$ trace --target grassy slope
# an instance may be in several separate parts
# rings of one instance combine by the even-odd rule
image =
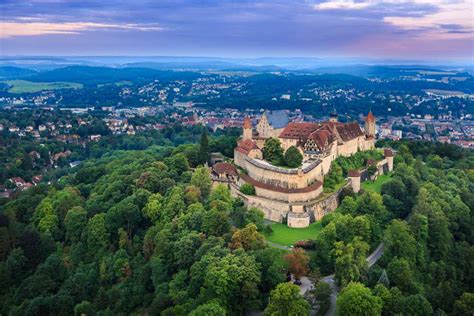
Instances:
[[[372,191],[380,194],[382,185],[390,180],[391,176],[390,174],[386,174],[378,176],[377,180],[373,182],[369,180],[362,183],[361,185],[362,189],[366,190],[367,191]]]
[[[265,234],[266,239],[269,241],[280,245],[289,246],[293,245],[297,241],[301,240],[314,239],[318,235],[322,228],[320,221],[311,224],[306,228],[289,228],[286,224],[276,223],[271,224],[272,230],[273,228],[273,233],[270,235]]]
[[[10,93],[31,93],[38,92],[42,90],[66,89],[72,88],[74,89],[78,89],[82,88],[82,84],[70,82],[48,82],[50,83],[42,82],[34,82],[23,80],[9,80],[3,82],[11,86],[12,86],[9,90]]]

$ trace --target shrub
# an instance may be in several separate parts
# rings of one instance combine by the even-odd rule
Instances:
[[[285,152],[284,159],[285,163],[288,167],[295,168],[300,166],[303,160],[303,157],[299,151],[295,146],[292,146],[288,148],[289,149]]]
[[[245,194],[248,195],[255,195],[255,188],[252,184],[246,183],[240,187],[240,191]]]

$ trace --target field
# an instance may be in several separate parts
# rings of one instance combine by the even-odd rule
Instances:
[[[311,224],[306,228],[289,228],[286,224],[276,223],[271,224],[271,228],[273,229],[273,233],[269,235],[265,233],[265,238],[269,241],[273,243],[285,246],[291,246],[296,242],[300,240],[314,239],[318,235],[322,229],[321,222],[319,221]]]
[[[361,184],[362,189],[366,190],[367,191],[372,191],[380,194],[382,185],[387,182],[391,179],[391,175],[389,174],[385,174],[377,177],[377,180],[373,182],[370,180],[366,181]]]
[[[7,81],[2,81],[10,86],[9,93],[33,93],[38,92],[43,90],[66,89],[78,89],[82,88],[82,84],[70,82],[34,82],[23,80],[11,80]]]

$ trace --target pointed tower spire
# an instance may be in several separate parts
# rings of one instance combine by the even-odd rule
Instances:
[[[249,116],[247,116],[244,118],[243,125],[243,135],[242,139],[244,140],[248,139],[252,139],[252,124],[251,120]]]
[[[371,110],[369,110],[369,112],[366,117],[365,120],[365,133],[366,135],[371,137],[375,137],[376,123],[376,119]]]

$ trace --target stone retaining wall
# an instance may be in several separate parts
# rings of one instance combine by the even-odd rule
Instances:
[[[291,210],[294,209],[304,208],[307,213],[294,213],[300,215],[304,215],[304,221],[307,222],[307,226],[297,226],[299,227],[307,227],[311,221],[312,222],[322,219],[323,216],[335,210],[339,205],[339,196],[343,188],[350,185],[349,181],[344,187],[325,198],[306,202],[304,203],[287,203],[263,197],[246,195],[241,192],[240,191],[237,185],[233,184],[230,185],[231,193],[236,197],[241,198],[248,207],[255,207],[259,209],[264,213],[265,219],[281,223],[284,222]],[[303,222],[295,219],[293,220],[289,220],[295,223],[295,225],[299,225]],[[290,226],[293,227],[298,227],[296,226]]]

